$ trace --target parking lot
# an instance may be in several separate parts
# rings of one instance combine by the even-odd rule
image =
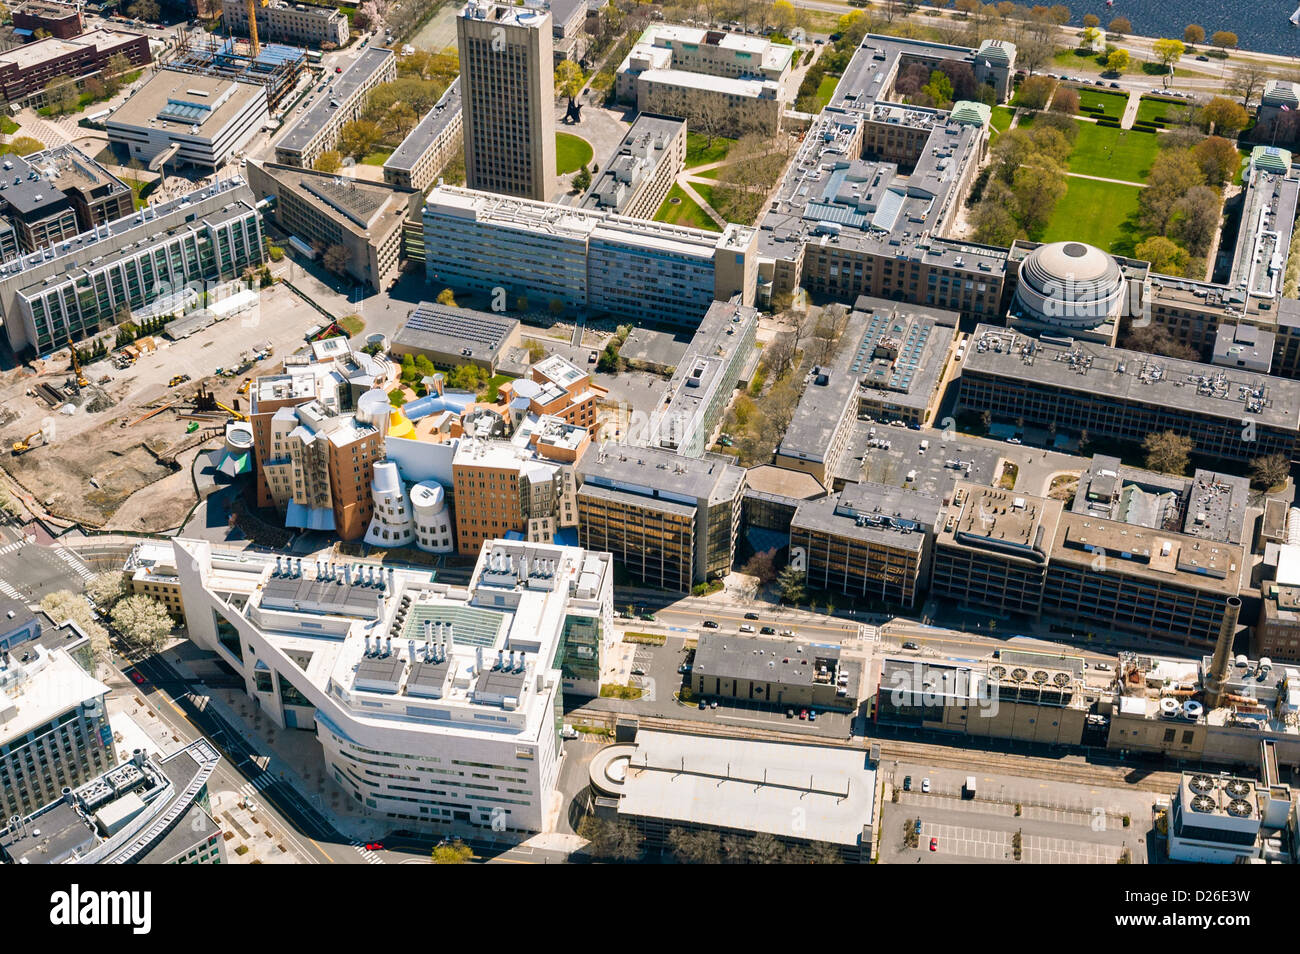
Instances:
[[[976,770],[977,790],[973,800],[961,797],[965,775],[952,770],[936,770],[923,765],[903,763],[886,768],[880,851],[881,863],[1015,863],[1015,839],[1020,834],[1020,864],[1116,864],[1127,851],[1131,863],[1147,863],[1147,839],[1153,795],[1143,792],[1069,784],[1028,777],[990,774]],[[922,824],[915,848],[905,847],[905,830],[912,830],[918,818]],[[921,791],[928,778],[929,792]]]

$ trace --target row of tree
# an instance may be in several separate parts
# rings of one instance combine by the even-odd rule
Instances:
[[[684,864],[788,864],[795,863],[840,864],[843,860],[838,850],[832,846],[821,843],[809,846],[788,844],[768,833],[759,833],[748,836],[724,834],[714,831],[674,827],[667,832],[666,848],[676,860]],[[597,859],[627,862],[639,860],[645,853],[645,837],[627,821],[608,821],[589,815],[579,824],[579,834],[588,840],[587,852]]]
[[[1016,239],[1026,237],[1047,224],[1067,187],[1067,161],[1079,132],[1074,118],[1056,113],[1041,113],[1030,128],[1016,127],[1000,134],[994,144],[990,166],[978,179],[971,195],[974,205],[970,218],[978,242],[1007,246]]]

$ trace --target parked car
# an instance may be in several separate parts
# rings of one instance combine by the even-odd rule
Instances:
[[[808,720],[811,722],[816,720],[817,714],[815,710],[809,710]]]
[[[775,628],[770,626],[763,626],[760,630],[760,634],[767,635],[774,635],[776,632]]]
[[[684,663],[678,666],[678,673],[685,675],[690,673],[692,669],[692,665],[688,663]]]
[[[911,791],[912,781],[912,777],[908,775],[904,777],[903,786],[903,791]]]
[[[744,619],[749,620],[757,620],[760,618],[758,613],[753,612],[749,612],[744,614]]]
[[[930,841],[930,846],[929,850],[932,852],[936,852],[938,842],[937,837],[932,837]]]
[[[1014,445],[1020,445],[1024,442],[1020,438],[1016,437],[1011,437],[1006,439],[1006,443]]]
[[[918,836],[922,830],[922,820],[919,818],[917,818],[914,823],[914,831]]]
[[[578,732],[571,724],[563,724],[561,732],[561,738],[569,740],[576,739],[580,736]]]
[[[1115,89],[1122,89],[1121,85],[1117,82],[1111,82],[1109,85],[1110,88]]]
[[[930,791],[931,785],[929,777],[925,777],[922,781],[922,786],[921,791],[928,794]]]
[[[912,641],[907,641],[902,644],[902,649],[907,650],[919,650],[919,646],[916,642]]]
[[[799,715],[800,720],[807,720],[808,714],[808,710],[804,709],[801,709]]]
[[[719,624],[713,620],[706,619],[702,621],[702,625],[704,628],[717,629],[719,628]]]
[[[646,674],[646,670],[642,667],[636,667],[631,670],[631,675],[642,676]]]
[[[1112,667],[1106,663],[1098,663],[1093,667],[1097,670],[1102,671],[1109,671]]]
[[[779,635],[783,637],[794,637],[795,634],[793,630],[789,629],[785,629],[780,631]]]
[[[750,624],[746,623],[747,624],[742,624],[739,628],[739,632],[751,634],[755,632],[755,628]]]
[[[786,711],[786,719],[793,719],[795,714],[793,709],[789,708]]]
[[[718,702],[715,698],[710,704],[712,709],[716,710],[720,704]]]
[[[654,613],[641,613],[638,618],[644,621],[654,622],[656,618]]]

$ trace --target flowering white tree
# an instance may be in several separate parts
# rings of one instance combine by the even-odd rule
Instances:
[[[162,648],[174,624],[162,603],[142,595],[135,595],[120,601],[114,608],[111,615],[112,623],[128,640],[146,650],[155,652]]]

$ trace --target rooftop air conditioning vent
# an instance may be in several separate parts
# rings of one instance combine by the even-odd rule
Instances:
[[[1000,680],[1006,677],[1007,671],[1004,666],[994,666],[990,668],[989,673],[990,677],[996,680]]]
[[[1227,807],[1228,813],[1236,817],[1247,818],[1253,814],[1253,809],[1249,801],[1240,798],[1231,800]]]
[[[1054,684],[1059,687],[1065,687],[1070,681],[1070,677],[1068,673],[1064,672],[1057,672],[1053,678]]]
[[[1198,795],[1193,797],[1191,805],[1193,811],[1205,813],[1213,812],[1215,809],[1215,801],[1207,795]]]
[[[1251,787],[1250,783],[1242,779],[1232,779],[1223,786],[1225,791],[1232,799],[1241,799],[1247,797],[1251,791]]]
[[[1038,670],[1033,673],[1032,679],[1035,683],[1040,685],[1044,684],[1048,681],[1049,676],[1046,670]]]
[[[1215,786],[1214,779],[1210,775],[1199,774],[1192,777],[1189,783],[1189,787],[1194,792],[1198,794],[1207,794],[1213,791]]]
[[[1023,668],[1018,667],[1011,671],[1011,677],[1014,682],[1024,682],[1028,677],[1028,672]]]

